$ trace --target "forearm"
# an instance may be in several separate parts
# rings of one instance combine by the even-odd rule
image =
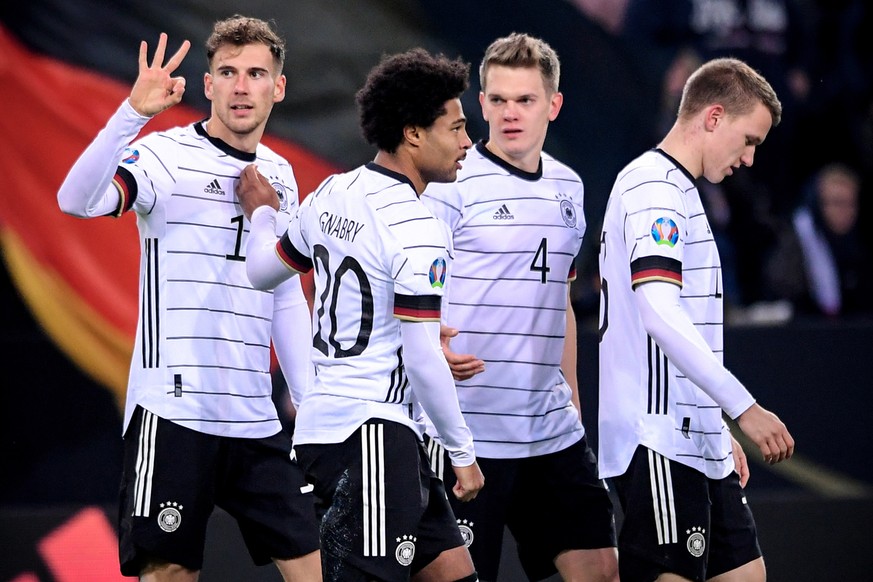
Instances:
[[[661,282],[650,282],[639,286],[635,291],[636,301],[645,329],[676,367],[691,381],[711,397],[730,417],[734,419],[751,406],[756,401],[742,384],[719,361],[679,304],[679,287],[671,283]]]
[[[577,328],[575,316],[570,297],[568,297],[568,301],[566,313],[566,322],[564,343],[561,362],[561,370],[572,392],[572,402],[579,412],[581,418],[581,406],[578,388],[577,365]]]
[[[111,184],[124,150],[137,135],[150,118],[138,115],[126,99],[103,128],[75,162],[61,186],[57,196],[59,206],[64,213],[86,218],[106,215],[115,211],[119,206],[120,192]]]
[[[260,206],[252,212],[251,227],[246,248],[246,269],[249,280],[255,289],[274,289],[281,283],[297,273],[286,266],[276,254],[276,244],[278,240],[276,231],[277,212],[269,206]]]
[[[299,278],[294,278],[279,285],[274,292],[274,306],[272,328],[272,339],[277,358],[289,389],[293,406],[297,409],[309,382],[312,372],[310,352],[311,346],[311,320],[309,308],[302,290]]]
[[[401,326],[405,369],[416,397],[438,432],[454,466],[469,466],[475,461],[473,442],[471,433],[464,420],[459,407],[456,390],[451,373],[439,346],[439,322],[416,322],[402,321]]]

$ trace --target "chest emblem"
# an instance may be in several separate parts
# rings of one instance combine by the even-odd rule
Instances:
[[[575,227],[577,223],[577,217],[576,210],[573,204],[570,200],[564,199],[560,201],[560,209],[563,220],[566,225],[571,228]]]

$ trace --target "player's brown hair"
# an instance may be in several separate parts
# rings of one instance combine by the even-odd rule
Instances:
[[[285,54],[285,41],[278,34],[272,24],[260,19],[240,15],[237,14],[226,19],[218,21],[214,24],[213,31],[205,43],[208,62],[211,66],[212,59],[220,47],[228,44],[240,47],[253,44],[264,44],[270,49],[277,67],[277,73],[281,73],[284,64]]]
[[[680,118],[687,119],[710,105],[721,104],[728,115],[741,115],[750,113],[758,102],[764,104],[770,112],[774,128],[781,120],[782,106],[773,88],[763,76],[743,61],[733,58],[717,58],[704,63],[687,80],[683,90],[678,112]]]

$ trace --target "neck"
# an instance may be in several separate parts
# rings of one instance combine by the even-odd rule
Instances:
[[[406,157],[401,154],[400,150],[393,154],[380,149],[374,159],[375,163],[385,168],[404,175],[411,181],[418,196],[422,193],[427,185],[420,173],[412,162]]]
[[[207,120],[203,124],[207,134],[214,138],[220,139],[234,148],[244,152],[253,153],[255,152],[263,134],[263,126],[254,131],[247,133],[238,133],[231,130],[224,125],[217,117],[213,115]]]
[[[699,178],[703,173],[700,148],[692,128],[687,128],[677,123],[671,129],[657,146],[672,157],[678,162],[695,178]]]

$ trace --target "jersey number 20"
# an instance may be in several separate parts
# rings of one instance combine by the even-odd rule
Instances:
[[[334,272],[331,269],[328,249],[322,245],[314,245],[313,250],[313,263],[316,274],[325,278],[324,288],[318,299],[317,312],[317,326],[313,340],[313,346],[326,356],[329,356],[329,345],[334,351],[334,357],[339,358],[360,355],[368,345],[373,325],[374,312],[372,292],[368,277],[357,260],[351,256],[344,257]],[[340,293],[355,293],[352,285],[342,286],[345,277],[354,277],[357,281],[358,293],[360,297],[360,325],[355,341],[350,347],[344,349],[336,337],[338,326],[337,312],[340,304]],[[325,331],[322,324],[326,310],[329,316],[329,328],[325,341]],[[343,305],[344,315],[348,316],[349,302],[354,298],[347,298]]]

